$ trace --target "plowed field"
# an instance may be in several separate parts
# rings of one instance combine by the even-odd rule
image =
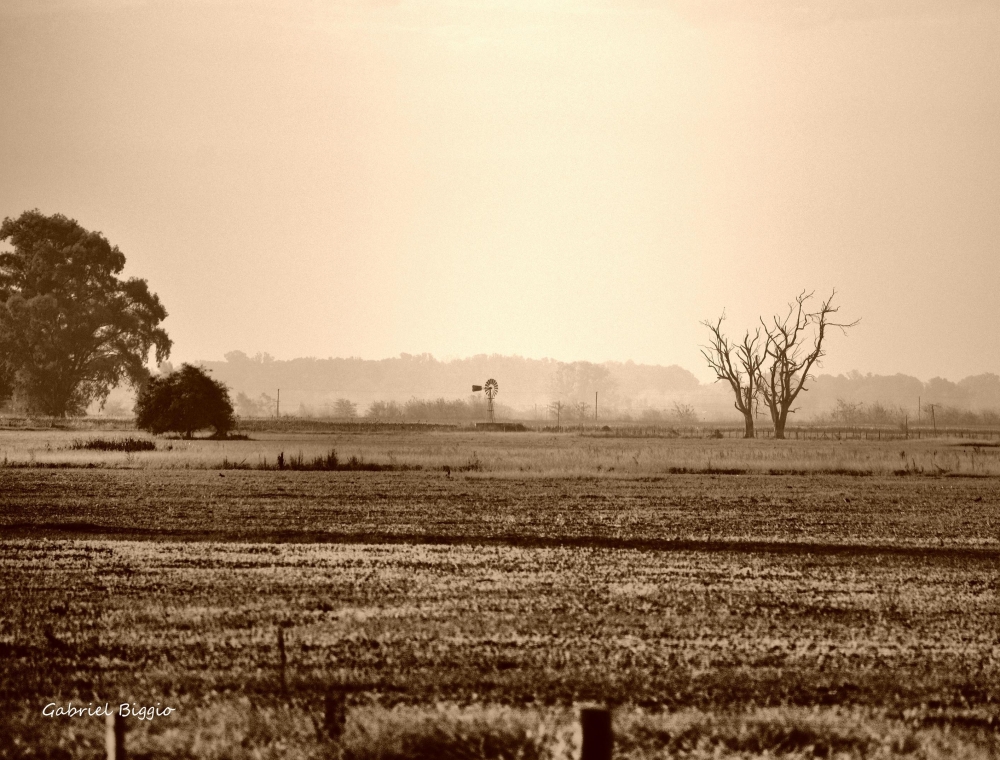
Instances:
[[[48,701],[172,703],[190,714],[210,705],[231,705],[237,693],[261,702],[286,700],[308,713],[331,683],[346,687],[350,704],[500,703],[545,705],[592,699],[659,710],[689,708],[728,712],[763,706],[857,706],[903,720],[940,721],[993,734],[1000,720],[1000,494],[997,479],[981,477],[798,475],[670,475],[648,478],[489,478],[439,472],[317,472],[0,468],[0,705],[5,709],[0,728],[28,743],[52,728],[35,714]],[[283,683],[275,636],[284,630],[287,664]],[[64,733],[38,740],[52,747],[66,741]]]
[[[698,542],[697,547],[761,548],[770,543],[799,543],[821,552],[825,547],[850,546],[860,550],[882,547],[1000,551],[1000,480],[989,478],[870,477],[826,475],[672,475],[645,479],[531,478],[527,480],[449,477],[440,472],[344,473],[183,470],[0,469],[0,529],[7,538],[40,536],[265,541],[436,541],[529,544],[560,543],[657,548],[684,547],[683,542]]]

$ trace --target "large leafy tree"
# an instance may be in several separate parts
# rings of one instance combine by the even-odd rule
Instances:
[[[225,437],[234,424],[234,414],[227,387],[222,383],[213,379],[203,369],[184,363],[180,369],[169,374],[152,378],[141,389],[136,402],[136,423],[139,428],[158,434],[165,432],[180,432],[190,439],[195,431],[213,427],[218,437]]]
[[[8,401],[13,392],[14,382],[14,371],[9,353],[9,339],[6,333],[6,325],[0,319],[0,405]]]
[[[145,365],[153,348],[158,363],[168,356],[172,342],[159,324],[168,316],[158,297],[150,291],[144,279],[120,277],[126,257],[99,232],[90,232],[62,214],[47,216],[35,210],[22,213],[17,219],[6,218],[0,228],[0,241],[6,241],[13,249],[0,253],[0,393],[5,376],[17,399],[29,410],[57,417],[80,413],[94,400],[104,400],[111,389],[125,380],[138,388],[150,377]]]

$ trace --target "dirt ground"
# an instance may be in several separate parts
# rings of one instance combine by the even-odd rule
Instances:
[[[558,544],[659,548],[743,548],[761,550],[772,544],[799,543],[815,552],[849,545],[857,550],[879,547],[965,550],[1000,556],[1000,480],[993,478],[813,475],[676,475],[637,479],[558,478],[494,479],[429,472],[352,473],[252,471],[0,468],[0,529],[6,538],[49,537],[323,542],[392,540],[508,543],[513,545]]]
[[[280,705],[303,724],[330,684],[344,685],[350,705],[437,704],[567,705],[586,698],[656,710],[704,709],[719,715],[763,706],[871,710],[899,721],[933,721],[994,735],[1000,722],[1000,484],[997,478],[815,474],[681,474],[650,477],[498,477],[431,470],[392,472],[305,472],[209,469],[0,467],[0,732],[49,747],[72,746],[71,727],[39,722],[34,707],[48,701],[128,700],[177,704],[187,715],[247,713],[234,699]],[[282,672],[276,636],[282,629],[287,666]]]

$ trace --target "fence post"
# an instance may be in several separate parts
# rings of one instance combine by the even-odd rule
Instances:
[[[346,722],[346,706],[344,694],[340,689],[330,687],[325,694],[324,711],[324,728],[328,738],[335,741],[340,739]]]
[[[125,720],[121,715],[117,708],[114,712],[108,713],[106,717],[106,746],[107,760],[126,760],[125,737]]]
[[[581,760],[611,760],[613,741],[610,710],[604,707],[591,706],[580,708],[580,721],[582,733],[581,752]]]

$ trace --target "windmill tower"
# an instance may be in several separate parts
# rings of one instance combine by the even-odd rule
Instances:
[[[497,381],[491,378],[485,382],[484,391],[487,398],[487,410],[490,424],[495,422],[494,413],[494,399],[498,392],[499,387]]]
[[[487,411],[490,424],[495,422],[494,411],[494,399],[498,392],[499,386],[495,379],[490,378],[486,382],[484,386],[476,385],[472,385],[472,391],[477,392],[484,389],[487,400]]]

